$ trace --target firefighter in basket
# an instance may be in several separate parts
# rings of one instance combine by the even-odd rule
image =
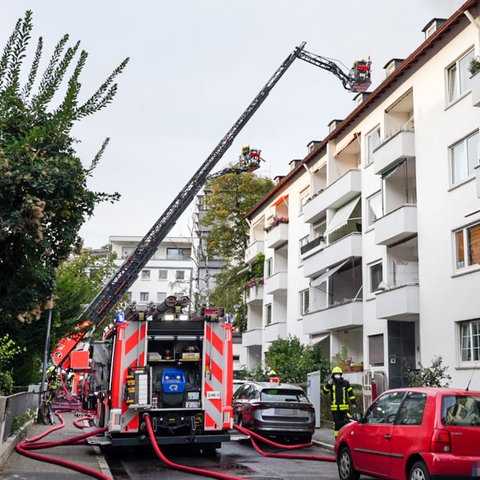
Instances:
[[[343,378],[343,371],[339,366],[333,368],[331,376],[324,386],[323,391],[326,395],[330,395],[331,403],[331,408],[332,418],[334,422],[334,435],[336,440],[340,428],[350,421],[350,408],[355,411],[356,407],[356,400],[353,389],[348,381]]]

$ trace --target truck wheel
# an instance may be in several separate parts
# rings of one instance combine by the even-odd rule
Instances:
[[[342,447],[338,456],[337,462],[338,466],[338,473],[341,480],[358,480],[360,477],[360,473],[356,472],[354,468],[352,456],[350,451],[347,446]]]
[[[415,463],[414,464],[409,473],[409,480],[430,480],[431,478],[430,474],[426,466],[423,461],[419,461]]]

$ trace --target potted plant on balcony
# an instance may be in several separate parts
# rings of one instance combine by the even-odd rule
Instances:
[[[265,228],[265,232],[266,230],[267,232],[274,228],[278,225],[284,223],[288,223],[288,217],[274,217],[274,218],[268,227]]]
[[[344,372],[348,372],[351,371],[352,365],[353,362],[352,357],[348,356],[348,352],[347,348],[343,345],[341,351],[333,356],[332,359],[332,364],[336,366],[339,366]]]
[[[478,55],[472,59],[469,65],[469,71],[471,75],[471,79],[472,101],[473,105],[480,108],[480,55]]]

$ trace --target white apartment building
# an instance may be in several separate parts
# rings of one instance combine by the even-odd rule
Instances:
[[[169,295],[192,297],[192,281],[195,264],[192,258],[192,237],[166,237],[160,244],[156,252],[142,270],[138,278],[129,290],[131,300],[137,302],[137,304],[160,303]],[[143,237],[134,236],[109,236],[109,242],[113,252],[117,254],[116,262],[119,267],[134,250]]]
[[[333,360],[343,352],[366,371],[383,374],[387,387],[403,386],[405,361],[412,367],[430,366],[435,356],[441,356],[454,386],[480,389],[480,186],[479,152],[480,102],[480,73],[471,79],[468,67],[471,59],[480,54],[480,8],[478,0],[469,0],[447,20],[434,19],[424,29],[426,39],[406,60],[394,59],[385,66],[386,78],[372,93],[357,94],[355,109],[343,120],[332,120],[325,140],[310,143],[308,155],[300,162],[294,162],[288,174],[249,213],[250,243],[244,260],[250,265],[258,261],[258,253],[265,253],[265,283],[248,291],[248,326],[242,340],[247,353],[247,369],[263,360],[270,342],[296,334],[304,343],[321,342],[324,353]]]

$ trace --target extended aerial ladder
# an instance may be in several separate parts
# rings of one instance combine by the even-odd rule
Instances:
[[[332,60],[304,51],[305,42],[302,42],[284,61],[268,81],[230,129],[217,145],[197,171],[139,243],[136,248],[102,289],[81,315],[79,322],[88,321],[90,330],[100,326],[113,311],[135,281],[141,271],[153,255],[161,242],[171,230],[179,218],[185,211],[195,196],[208,180],[230,172],[237,173],[251,170],[252,165],[234,167],[230,167],[216,174],[209,174],[223,156],[243,128],[265,100],[270,92],[294,61],[298,58],[331,72],[340,79],[344,88],[353,92],[361,92],[366,90],[370,84],[370,62],[361,61],[355,63],[359,66],[346,73]],[[55,365],[61,365],[86,334],[85,323],[81,323],[84,327],[66,344],[58,345],[52,356]]]

